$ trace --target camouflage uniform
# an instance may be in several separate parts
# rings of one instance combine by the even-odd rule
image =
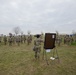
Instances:
[[[74,41],[72,36],[70,36],[70,46],[73,42]]]
[[[35,56],[36,60],[38,58],[39,60],[41,48],[41,42],[43,42],[43,40],[39,38],[38,37],[35,41],[34,39],[34,46]]]
[[[59,36],[56,40],[56,42],[58,45],[59,47],[60,45],[62,41],[62,40]]]
[[[0,35],[0,42],[1,44],[1,39],[2,39]]]
[[[27,43],[29,46],[30,42],[30,35],[28,35],[27,39]]]
[[[64,39],[64,44],[65,44],[69,45],[70,43],[70,39],[69,35],[66,35]]]
[[[5,34],[3,39],[5,46],[7,42],[7,38]]]
[[[20,35],[18,36],[16,36],[16,42],[18,45],[19,47],[20,43]]]
[[[66,44],[66,37],[64,37],[64,44]]]
[[[30,44],[32,41],[32,35],[30,35]]]
[[[24,44],[26,41],[26,35],[24,35],[23,38]]]
[[[23,42],[23,36],[21,34],[20,41],[22,44]]]
[[[12,39],[12,43],[15,44],[15,36],[13,36]]]
[[[12,36],[9,36],[9,37],[8,41],[10,46],[12,45]]]

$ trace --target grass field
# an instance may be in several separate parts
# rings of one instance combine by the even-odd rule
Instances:
[[[1,45],[0,46],[0,75],[76,75],[76,46],[71,46],[63,45],[59,47],[57,47],[58,52],[60,60],[60,61],[59,63],[57,59],[53,60],[50,60],[51,55],[52,57],[52,52],[48,53],[47,54],[49,65],[46,64],[46,60],[44,58],[44,60],[42,59],[43,53],[43,49],[41,52],[40,56],[40,60],[35,60],[34,57],[34,51],[32,50],[33,46],[33,44],[31,44],[28,46],[27,44],[23,44],[19,46],[15,45],[11,46],[5,45],[7,46]]]

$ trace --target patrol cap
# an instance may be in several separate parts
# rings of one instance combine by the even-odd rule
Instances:
[[[36,34],[35,37],[39,38],[41,35],[40,34]]]

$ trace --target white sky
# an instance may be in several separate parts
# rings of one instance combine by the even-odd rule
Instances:
[[[24,33],[27,33],[28,30],[32,31],[30,32],[33,33],[49,32],[53,32],[58,31],[60,33],[72,33],[73,29],[74,30],[76,31],[76,0],[0,0],[0,34],[8,34],[9,32],[13,32],[13,28],[19,26]]]

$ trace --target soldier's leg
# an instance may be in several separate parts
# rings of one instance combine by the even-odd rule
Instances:
[[[37,55],[38,59],[40,58],[40,53],[41,51],[39,47]]]
[[[24,40],[24,44],[26,42],[25,38]]]
[[[35,59],[37,59],[37,50],[35,50]]]
[[[30,43],[30,39],[28,42],[28,46]]]
[[[29,41],[27,39],[27,45],[29,45]]]
[[[6,41],[4,43],[6,46]]]
[[[40,52],[38,52],[38,60],[40,57]]]
[[[58,43],[58,46],[60,46],[60,40]]]
[[[12,41],[10,41],[10,45],[12,46]]]
[[[10,45],[10,40],[9,42],[9,47]]]
[[[21,45],[23,42],[23,40],[21,40]]]
[[[20,46],[20,42],[18,40],[18,46]]]

